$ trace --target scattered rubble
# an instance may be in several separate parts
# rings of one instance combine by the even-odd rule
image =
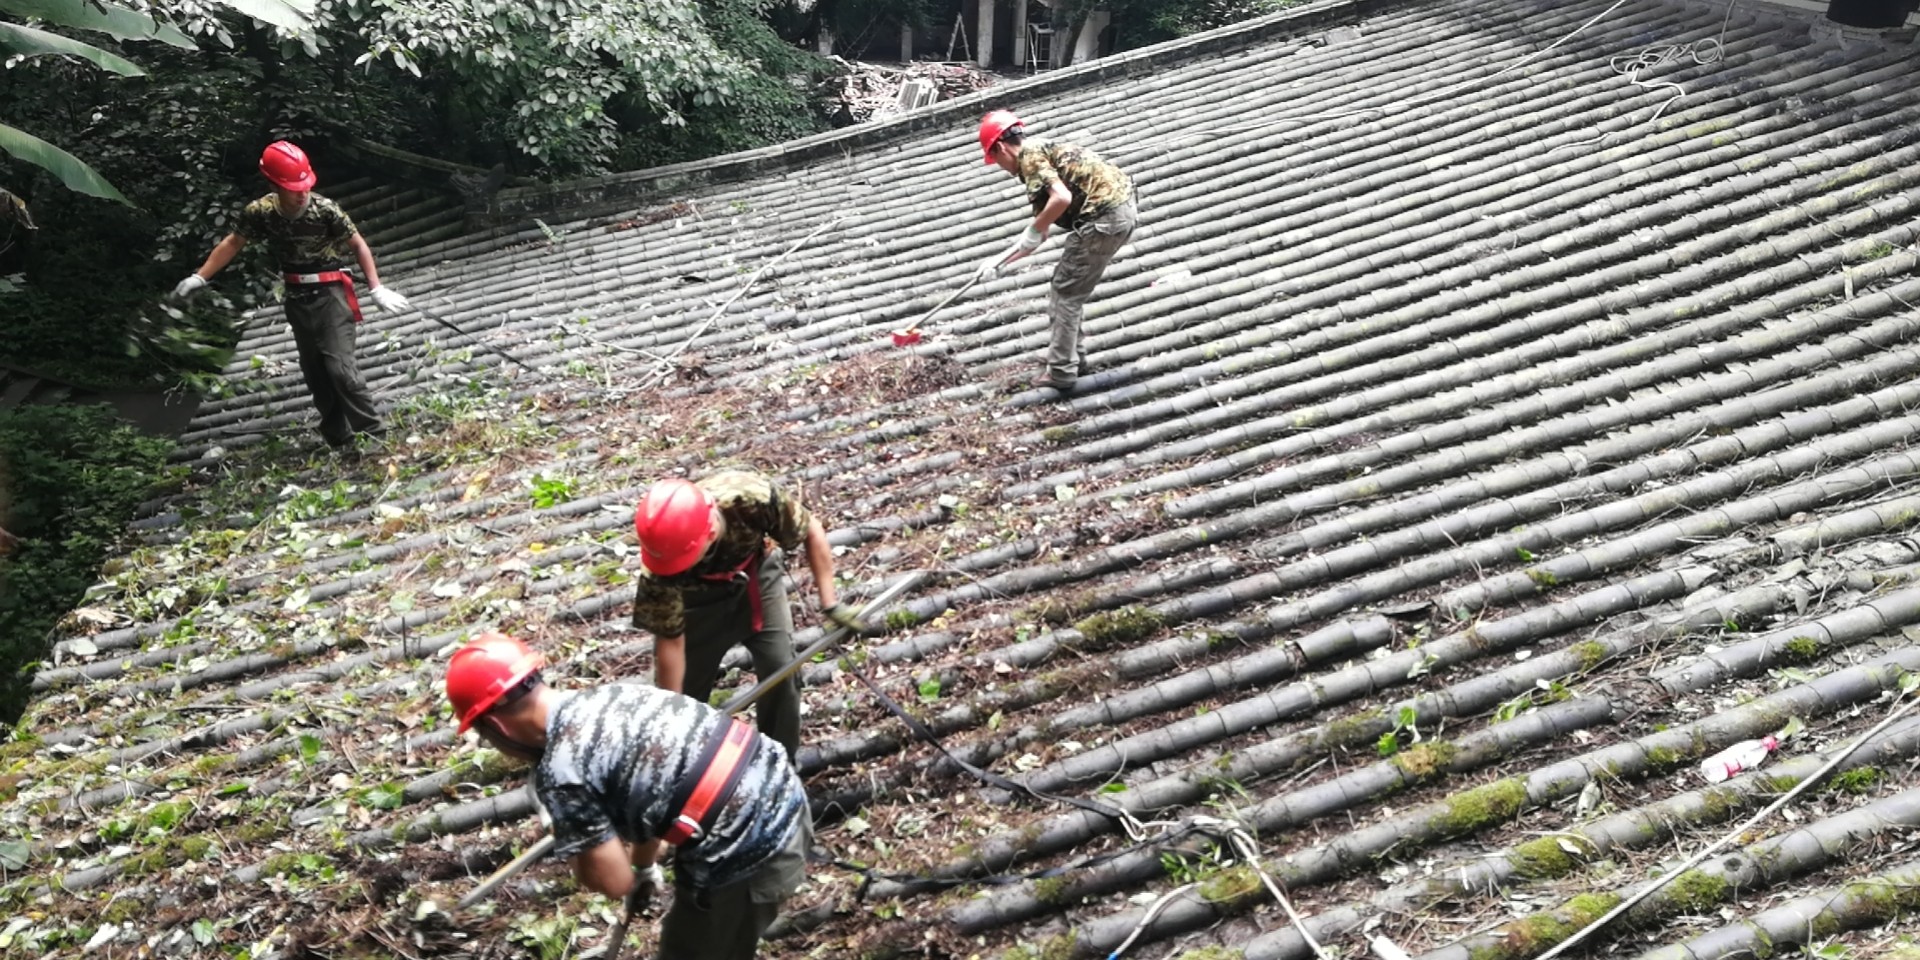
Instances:
[[[926,104],[956,98],[991,86],[998,78],[992,73],[967,63],[915,62],[900,67],[831,57],[843,71],[816,86],[817,99],[833,127],[842,127],[895,116]]]

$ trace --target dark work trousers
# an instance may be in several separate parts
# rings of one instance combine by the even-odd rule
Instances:
[[[739,584],[694,587],[685,592],[685,667],[682,692],[702,703],[709,702],[723,656],[735,645],[746,645],[756,674],[766,678],[794,659],[791,614],[785,582],[783,552],[775,548],[768,550],[758,570],[761,593],[762,629],[754,631],[747,587]],[[795,677],[762,695],[755,707],[759,730],[785,748],[790,760],[796,759],[800,728],[799,696]]]
[[[369,389],[358,370],[356,352],[357,327],[343,288],[338,284],[288,284],[284,310],[297,347],[302,374],[320,418],[320,433],[329,446],[342,447],[351,443],[354,433],[375,433],[382,428],[379,411]]]
[[[1085,352],[1081,334],[1084,307],[1112,258],[1131,236],[1137,224],[1136,204],[1130,199],[1119,206],[1081,222],[1069,232],[1052,276],[1049,307],[1050,335],[1047,363],[1049,377],[1059,384],[1071,384],[1076,380]]]
[[[783,902],[793,894],[805,877],[806,852],[811,846],[812,832],[809,814],[803,809],[798,816],[798,828],[785,848],[756,869],[747,879],[711,890],[696,890],[676,879],[673,903],[661,924],[658,960],[748,960],[755,956],[760,939],[778,915]]]

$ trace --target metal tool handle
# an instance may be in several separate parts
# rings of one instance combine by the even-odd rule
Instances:
[[[532,863],[545,857],[555,844],[555,837],[550,833],[543,836],[518,857],[501,867],[457,903],[458,908],[465,909],[485,898],[506,881],[523,870]]]
[[[980,281],[982,277],[977,271],[964,285],[944,299],[920,319],[905,329],[909,329],[928,323],[938,313],[967,292]]]
[[[787,680],[813,657],[831,648],[851,635],[853,631],[847,627],[837,627],[803,650],[789,663],[756,683],[753,687],[729,700],[722,709],[723,714],[732,715],[751,705],[767,692]],[[859,610],[857,618],[863,620],[910,588],[919,584],[927,575],[925,571],[915,571],[884,589]]]

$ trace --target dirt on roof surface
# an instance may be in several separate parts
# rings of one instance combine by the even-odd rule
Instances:
[[[563,957],[600,944],[618,909],[544,865],[479,913],[448,917],[453,900],[540,835],[515,766],[454,736],[438,681],[451,648],[484,627],[514,631],[546,651],[564,688],[651,675],[651,639],[630,627],[633,500],[655,477],[749,465],[799,489],[828,525],[850,599],[923,569],[931,580],[882,615],[889,632],[805,667],[804,772],[823,854],[764,957],[1291,958],[1311,956],[1302,930],[1344,958],[1369,954],[1376,936],[1428,960],[1536,957],[1790,790],[1806,790],[1573,952],[1701,958],[1765,949],[1894,956],[1911,928],[1919,725],[1903,717],[1851,751],[1916,685],[1920,365],[1920,84],[1911,46],[1834,42],[1747,7],[1630,0],[1617,5],[1398,3],[1343,31],[1302,33],[1274,22],[1246,49],[1012,101],[1037,134],[1094,144],[1135,178],[1143,221],[1088,308],[1092,372],[1062,399],[1027,389],[1043,344],[1049,243],[1026,269],[976,286],[905,349],[891,342],[1022,229],[1026,203],[961,122],[779,176],[704,190],[616,217],[439,245],[396,266],[390,281],[471,338],[416,314],[369,317],[360,354],[395,423],[386,444],[347,459],[318,452],[288,334],[265,316],[186,438],[179,483],[136,524],[136,541],[67,624],[18,737],[0,750],[2,954]],[[883,709],[852,672],[863,671],[965,759],[1035,790],[1126,810],[1121,819],[979,783]],[[1737,742],[1787,733],[1759,770],[1709,784],[1699,762]]]

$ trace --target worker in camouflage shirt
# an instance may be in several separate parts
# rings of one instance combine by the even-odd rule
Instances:
[[[351,276],[342,270],[351,257],[368,284],[368,295],[384,312],[403,312],[411,306],[403,295],[381,284],[372,252],[347,214],[332,201],[311,191],[317,179],[303,150],[283,140],[268,145],[259,164],[263,174],[275,190],[245,206],[234,230],[215,247],[201,267],[177,285],[173,295],[184,299],[205,285],[251,241],[263,241],[283,276],[286,291],[284,309],[297,348],[302,374],[320,418],[320,434],[335,449],[349,448],[356,433],[378,435],[383,429],[376,403],[356,364],[356,325],[362,319]]]
[[[1007,110],[989,112],[978,131],[987,166],[997,165],[1020,180],[1035,213],[1032,222],[1010,249],[982,263],[977,274],[985,279],[1040,248],[1055,223],[1069,231],[1052,277],[1049,305],[1050,338],[1045,370],[1033,385],[1065,393],[1073,388],[1079,376],[1089,372],[1081,331],[1085,304],[1112,258],[1131,236],[1138,222],[1131,183],[1119,169],[1085,148],[1065,143],[1026,143],[1022,120]]]
[[[784,552],[804,547],[824,615],[834,624],[868,632],[853,611],[837,603],[832,553],[823,527],[797,498],[757,473],[728,469],[696,482],[672,478],[652,485],[636,507],[635,524],[641,547],[642,570],[637,582],[632,623],[655,636],[655,683],[705,702],[709,698],[724,654],[735,645],[746,645],[757,675],[767,677],[793,660],[792,619],[784,582]],[[756,708],[761,729],[793,754],[798,749],[800,720],[796,677],[767,692]]]
[[[812,829],[805,791],[783,748],[751,728],[685,696],[639,684],[614,684],[573,692],[554,691],[541,678],[545,660],[516,639],[489,632],[453,653],[445,682],[462,733],[470,728],[501,753],[533,764],[533,790],[552,821],[554,856],[569,860],[580,885],[610,897],[627,898],[629,910],[645,905],[665,879],[659,864],[667,847],[673,848],[674,898],[659,931],[660,960],[748,960],[784,902],[802,882]]]

